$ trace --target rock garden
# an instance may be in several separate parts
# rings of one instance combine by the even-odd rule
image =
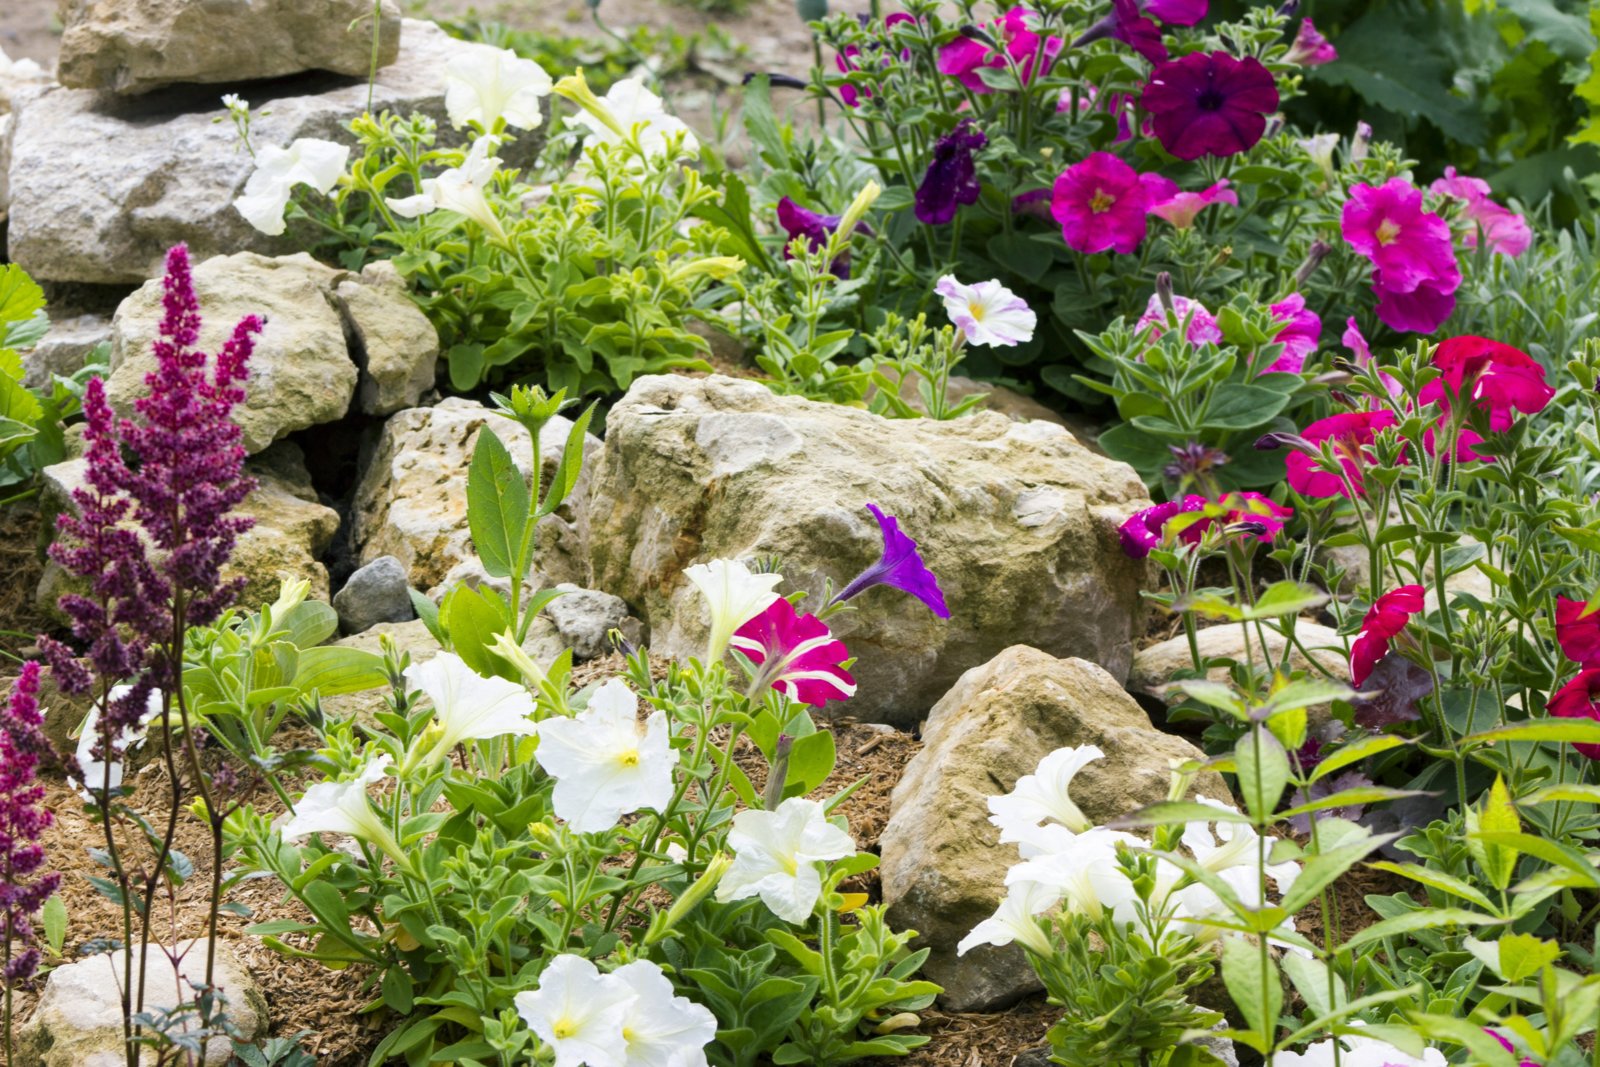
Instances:
[[[1573,2],[1454,6],[1365,0],[1030,0],[1029,4],[632,0],[475,12],[446,0],[29,0],[1,18],[0,173],[0,1066],[515,1067],[1222,1067],[1600,1067],[1600,253],[1600,9]]]

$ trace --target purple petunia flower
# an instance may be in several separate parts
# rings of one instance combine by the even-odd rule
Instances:
[[[777,208],[777,220],[789,236],[784,249],[784,259],[792,258],[788,245],[797,237],[806,237],[809,250],[815,251],[824,247],[843,219],[838,215],[826,215],[803,208],[785,195],[779,202]],[[848,278],[850,271],[850,255],[848,249],[836,258],[830,267],[831,273],[842,279]],[[864,224],[857,224],[856,232],[872,237],[872,230]]]
[[[1074,48],[1083,47],[1097,40],[1112,38],[1129,46],[1153,64],[1165,61],[1169,53],[1163,42],[1160,27],[1151,19],[1145,16],[1136,0],[1113,0],[1112,9],[1071,43]]]
[[[981,191],[973,155],[988,143],[987,136],[969,120],[964,119],[935,143],[933,157],[915,194],[914,213],[918,220],[928,225],[943,225],[953,220],[959,207],[976,203]]]
[[[936,576],[927,568],[920,556],[915,540],[899,530],[897,517],[886,514],[874,504],[868,503],[867,507],[878,521],[884,542],[883,551],[878,561],[867,568],[834,597],[833,604],[847,601],[869,588],[880,584],[892,586],[917,597],[939,618],[949,618],[950,614]]]
[[[1195,52],[1157,66],[1143,92],[1142,104],[1151,115],[1155,135],[1165,149],[1180,160],[1194,160],[1203,156],[1226,157],[1248,150],[1260,140],[1266,130],[1266,115],[1279,107],[1279,97],[1272,74],[1254,57],[1236,58],[1223,51],[1208,53]]]

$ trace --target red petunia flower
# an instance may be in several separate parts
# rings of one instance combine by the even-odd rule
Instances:
[[[1600,668],[1584,668],[1575,677],[1552,694],[1546,706],[1549,715],[1566,718],[1586,718],[1600,722],[1600,708],[1595,703],[1600,694]],[[1575,743],[1573,747],[1581,754],[1592,760],[1600,760],[1600,744]]]
[[[1375,667],[1388,653],[1392,639],[1404,630],[1412,617],[1423,610],[1425,594],[1422,585],[1405,585],[1378,597],[1364,618],[1360,633],[1352,644],[1350,655],[1351,681],[1358,687],[1369,677]]]
[[[1555,628],[1559,646],[1566,657],[1585,667],[1600,667],[1600,611],[1584,615],[1587,601],[1558,597]]]
[[[1364,469],[1376,460],[1370,448],[1378,432],[1395,424],[1397,416],[1387,410],[1342,413],[1309,424],[1299,435],[1313,447],[1325,441],[1332,441],[1344,472],[1344,478],[1323,469],[1317,455],[1303,451],[1290,452],[1286,458],[1287,479],[1291,487],[1305,497],[1328,498],[1336,496],[1364,495]]]

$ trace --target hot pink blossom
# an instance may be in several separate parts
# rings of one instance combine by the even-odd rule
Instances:
[[[1098,151],[1066,169],[1057,179],[1052,192],[1051,214],[1062,227],[1063,238],[1068,246],[1079,252],[1090,254],[1111,250],[1121,254],[1131,254],[1147,234],[1147,216],[1154,196],[1161,192],[1163,179],[1155,175],[1141,175],[1125,162],[1109,153]]]
[[[1547,711],[1551,716],[1567,718],[1584,718],[1600,722],[1600,706],[1596,703],[1600,695],[1600,668],[1584,668],[1572,679],[1553,693],[1547,703]],[[1575,743],[1573,747],[1581,754],[1591,760],[1600,760],[1600,744]]]
[[[1293,515],[1293,508],[1279,504],[1260,493],[1252,491],[1241,491],[1226,494],[1217,502],[1227,510],[1226,523],[1230,526],[1248,525],[1254,528],[1249,532],[1261,543],[1270,543]]]
[[[1600,611],[1584,615],[1588,602],[1558,596],[1555,627],[1558,644],[1566,657],[1585,667],[1600,667]]]
[[[1182,296],[1173,296],[1174,310],[1180,322],[1187,318],[1189,322],[1186,336],[1191,344],[1211,343],[1219,345],[1222,340],[1222,333],[1215,317],[1201,303]],[[1145,311],[1136,324],[1136,330],[1151,329],[1150,337],[1153,341],[1163,333],[1168,321],[1167,315],[1158,295],[1151,295]]]
[[[861,69],[859,62],[863,52],[860,47],[852,44],[846,47],[835,56],[835,63],[841,73],[849,74]],[[858,90],[856,86],[846,83],[839,86],[838,90],[840,98],[847,107],[854,108],[858,106],[861,98],[872,98],[873,94],[870,89],[864,87]],[[914,17],[904,12],[895,12],[886,17],[883,22],[884,37],[894,25],[904,22],[915,22]],[[902,50],[901,55],[903,61],[907,61],[911,58],[909,50]],[[886,68],[892,60],[886,55],[880,62]]]
[[[1447,339],[1436,347],[1432,360],[1433,365],[1441,370],[1441,377],[1426,385],[1419,395],[1419,402],[1448,405],[1450,394],[1468,397],[1480,408],[1489,412],[1491,429],[1502,432],[1511,428],[1515,412],[1532,415],[1542,411],[1556,392],[1546,383],[1544,367],[1525,352],[1506,344],[1481,337],[1467,335]]]
[[[1212,204],[1223,203],[1238,206],[1238,197],[1229,187],[1229,180],[1223,179],[1201,192],[1181,192],[1173,184],[1171,194],[1150,208],[1150,213],[1162,218],[1179,230],[1191,227],[1199,212]]]
[[[1356,366],[1364,370],[1373,364],[1373,357],[1368,343],[1358,326],[1356,319],[1352,316],[1347,319],[1347,326],[1341,337],[1341,342],[1352,354]],[[1391,396],[1398,396],[1402,390],[1400,383],[1388,373],[1380,371],[1379,378]]]
[[[1474,224],[1465,237],[1466,247],[1477,248],[1480,229],[1490,251],[1514,258],[1520,256],[1531,243],[1532,233],[1524,217],[1489,199],[1490,188],[1487,182],[1477,178],[1458,175],[1454,166],[1446,168],[1444,177],[1435,181],[1430,188],[1433,193],[1464,201],[1463,216]]]
[[[1388,653],[1392,639],[1404,630],[1412,617],[1424,609],[1424,591],[1421,585],[1405,585],[1378,597],[1364,618],[1360,633],[1352,643],[1350,655],[1351,684],[1359,686],[1366,681],[1373,669]]]
[[[843,700],[853,695],[856,689],[855,681],[842,665],[849,657],[847,647],[832,635],[826,624],[813,615],[796,613],[792,604],[779,596],[764,611],[739,627],[729,645],[742,653],[760,668],[758,678],[791,699],[819,707],[831,700]]]
[[[1380,188],[1361,183],[1352,187],[1342,213],[1342,234],[1354,250],[1374,263],[1373,288],[1379,299],[1377,310],[1380,319],[1395,329],[1428,333],[1438,328],[1454,309],[1454,293],[1462,281],[1448,225],[1441,216],[1423,209],[1423,194],[1403,178],[1393,177]]]
[[[1396,416],[1388,410],[1343,413],[1310,423],[1299,436],[1319,453],[1322,442],[1332,442],[1345,477],[1324,470],[1317,455],[1303,450],[1292,451],[1286,457],[1287,481],[1292,488],[1303,496],[1314,498],[1349,497],[1352,487],[1355,495],[1364,495],[1364,469],[1376,460],[1370,448],[1378,432],[1395,424]]]
[[[1265,370],[1269,372],[1298,374],[1303,370],[1307,357],[1315,352],[1320,342],[1322,325],[1319,315],[1306,308],[1304,297],[1298,293],[1293,293],[1281,301],[1270,305],[1269,309],[1275,320],[1286,323],[1274,339],[1285,346],[1278,359]]]
[[[1063,47],[1062,38],[1050,36],[1041,43],[1039,36],[1027,28],[1028,18],[1037,16],[1025,7],[1017,6],[985,27],[986,32],[1004,48],[1005,54],[998,53],[981,41],[963,35],[939,49],[937,68],[940,73],[954,76],[975,93],[986,94],[994,90],[984,82],[980,72],[984,68],[1004,70],[1015,64],[1025,85],[1032,80],[1035,58],[1041,58],[1043,69],[1048,70]]]
[[[1125,554],[1134,559],[1144,559],[1164,541],[1168,521],[1178,514],[1203,510],[1207,503],[1206,497],[1191,494],[1180,500],[1168,501],[1140,510],[1123,522],[1119,528],[1121,544]]]
[[[1311,19],[1306,17],[1301,23],[1294,40],[1284,58],[1285,62],[1306,67],[1318,66],[1333,62],[1339,57],[1337,51],[1315,27]]]

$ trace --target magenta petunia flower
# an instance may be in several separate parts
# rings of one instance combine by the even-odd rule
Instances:
[[[878,522],[883,541],[883,549],[879,559],[844,587],[834,598],[835,603],[846,601],[876,585],[888,585],[906,592],[919,599],[939,618],[950,618],[950,613],[937,579],[921,558],[916,541],[899,529],[897,518],[884,512],[874,504],[868,503],[867,507]]]
[[[1269,310],[1275,320],[1286,324],[1274,339],[1285,346],[1278,359],[1265,370],[1268,372],[1299,374],[1303,369],[1307,358],[1315,352],[1320,342],[1322,325],[1319,315],[1306,308],[1304,297],[1298,293],[1292,293],[1283,300],[1269,306]]]
[[[1183,26],[1193,26],[1204,18],[1208,10],[1208,0],[1145,0],[1144,7],[1145,11],[1165,24]]]
[[[1214,315],[1199,302],[1183,296],[1173,296],[1174,310],[1179,321],[1188,319],[1187,340],[1194,345],[1205,343],[1221,344],[1222,333]],[[1147,303],[1145,311],[1135,324],[1136,331],[1149,328],[1151,340],[1159,338],[1166,328],[1168,321],[1166,312],[1158,295],[1152,295]]]
[[[1160,28],[1155,22],[1143,14],[1136,0],[1112,0],[1111,10],[1071,43],[1074,48],[1083,47],[1096,41],[1111,38],[1128,45],[1152,64],[1163,62],[1169,54],[1162,39]]]
[[[1222,203],[1238,206],[1237,194],[1231,190],[1227,179],[1223,179],[1201,192],[1181,192],[1173,185],[1171,194],[1150,208],[1150,213],[1162,218],[1178,229],[1186,229],[1192,226],[1198,213],[1212,204]]]
[[[1270,543],[1293,515],[1293,509],[1286,505],[1281,505],[1260,493],[1252,491],[1239,491],[1226,494],[1217,502],[1227,510],[1226,523],[1229,527],[1243,527],[1260,542]]]
[[[861,47],[854,45],[850,45],[835,55],[835,63],[841,73],[848,74],[862,69],[859,63],[862,53]],[[862,98],[872,99],[873,94],[870,89],[862,88],[858,90],[856,86],[847,83],[839,86],[838,90],[840,98],[847,107],[856,108]],[[883,22],[883,29],[887,31],[896,24],[915,21],[914,17],[904,12],[896,12],[886,17]],[[909,50],[902,50],[901,57],[903,61],[909,61],[911,57]],[[880,61],[884,67],[888,66],[892,60],[887,56]]]
[[[856,691],[856,683],[842,665],[850,657],[846,646],[832,635],[826,624],[811,614],[798,614],[787,599],[779,596],[764,610],[739,628],[728,643],[759,667],[757,679],[793,700],[820,707],[832,700],[846,700]]]
[[[1348,318],[1346,328],[1341,337],[1341,343],[1351,352],[1356,366],[1364,370],[1373,364],[1373,358],[1369,344],[1360,330],[1356,320],[1353,316]],[[1385,372],[1379,371],[1379,377],[1389,394],[1396,397],[1402,392],[1402,386],[1394,377]]]
[[[1266,116],[1279,106],[1279,97],[1273,77],[1255,57],[1236,58],[1223,51],[1192,54],[1157,65],[1141,96],[1144,108],[1150,113],[1155,135],[1165,149],[1178,159],[1193,160],[1203,156],[1226,157],[1248,150],[1258,142],[1266,130]]]
[[[1051,214],[1061,226],[1064,242],[1078,252],[1090,254],[1111,250],[1121,254],[1131,254],[1148,233],[1147,216],[1153,197],[1161,195],[1164,180],[1157,175],[1141,175],[1125,162],[1109,153],[1097,151],[1067,169],[1057,178],[1052,191]]]
[[[1509,345],[1481,337],[1468,335],[1446,339],[1436,347],[1431,363],[1443,373],[1419,392],[1419,403],[1437,403],[1447,408],[1450,395],[1469,397],[1479,408],[1490,412],[1490,427],[1499,433],[1511,428],[1515,412],[1531,415],[1542,411],[1556,393],[1546,382],[1544,367],[1526,353]]]
[[[1600,695],[1600,668],[1585,668],[1551,695],[1546,706],[1548,713],[1553,716],[1567,718],[1586,718],[1600,722],[1600,708],[1595,704]],[[1573,747],[1581,754],[1591,760],[1600,760],[1600,744],[1575,743]]]
[[[1430,188],[1433,193],[1464,201],[1462,216],[1474,224],[1464,238],[1468,248],[1477,248],[1480,230],[1490,251],[1516,258],[1526,251],[1532,240],[1531,230],[1523,216],[1489,199],[1490,188],[1487,182],[1477,178],[1458,175],[1455,167],[1446,167],[1444,177],[1435,181]]]
[[[924,224],[943,225],[953,220],[960,206],[976,203],[982,189],[977,175],[974,154],[988,143],[987,136],[969,120],[963,119],[951,131],[938,139],[933,149],[933,157],[915,194],[914,216]]]
[[[1309,17],[1302,20],[1294,40],[1284,58],[1287,63],[1308,67],[1318,66],[1333,62],[1338,58],[1337,50],[1315,27],[1312,21]]]
[[[1380,319],[1395,329],[1427,333],[1437,329],[1454,309],[1454,294],[1462,281],[1447,222],[1437,214],[1423,210],[1423,192],[1397,176],[1380,187],[1363,184],[1354,185],[1341,213],[1341,231],[1346,240],[1356,252],[1374,264],[1373,288],[1379,299],[1377,310]]]
[[[1558,596],[1555,626],[1557,641],[1564,655],[1584,667],[1600,667],[1600,611],[1586,615],[1587,601]]]
[[[1208,501],[1202,496],[1191,494],[1180,500],[1167,501],[1136,512],[1120,525],[1119,534],[1123,550],[1130,558],[1139,559],[1147,558],[1152,550],[1160,546],[1163,540],[1167,522],[1179,513],[1202,511]]]
[[[1043,41],[1028,28],[1028,20],[1034,13],[1018,5],[985,27],[986,33],[1002,47],[1003,53],[997,52],[985,42],[963,35],[940,48],[937,59],[937,68],[940,73],[953,76],[975,93],[986,94],[994,90],[984,82],[980,72],[985,68],[1004,70],[1014,64],[1020,73],[1023,84],[1029,83],[1034,75],[1034,61],[1040,58],[1042,70],[1048,70],[1064,46],[1060,37],[1050,36]]]
[[[1314,451],[1295,450],[1286,455],[1287,481],[1292,488],[1303,496],[1314,498],[1349,497],[1352,487],[1355,495],[1364,495],[1364,469],[1375,461],[1371,446],[1378,432],[1395,424],[1397,418],[1391,410],[1342,413],[1310,423],[1299,435]],[[1322,468],[1318,455],[1322,442],[1332,442],[1344,474],[1343,478]]]
[[[781,198],[777,206],[777,220],[787,234],[784,250],[784,259],[792,258],[788,245],[797,237],[805,237],[810,250],[815,251],[824,247],[832,234],[840,225],[842,217],[838,215],[827,215],[805,209],[786,196]],[[831,265],[831,272],[839,278],[848,278],[850,269],[850,254],[847,248]],[[872,230],[863,223],[857,225],[855,231],[872,237]]]
[[[1380,320],[1392,328],[1403,332],[1431,333],[1439,329],[1454,310],[1455,302],[1454,293],[1459,284],[1424,282],[1409,292],[1395,291],[1386,286],[1381,273],[1375,273],[1373,291],[1378,298],[1375,311]]]
[[[1422,586],[1413,584],[1402,586],[1378,597],[1365,616],[1359,634],[1352,643],[1350,654],[1351,682],[1358,687],[1365,682],[1378,662],[1388,654],[1391,641],[1405,629],[1412,617],[1423,610],[1425,594]]]

